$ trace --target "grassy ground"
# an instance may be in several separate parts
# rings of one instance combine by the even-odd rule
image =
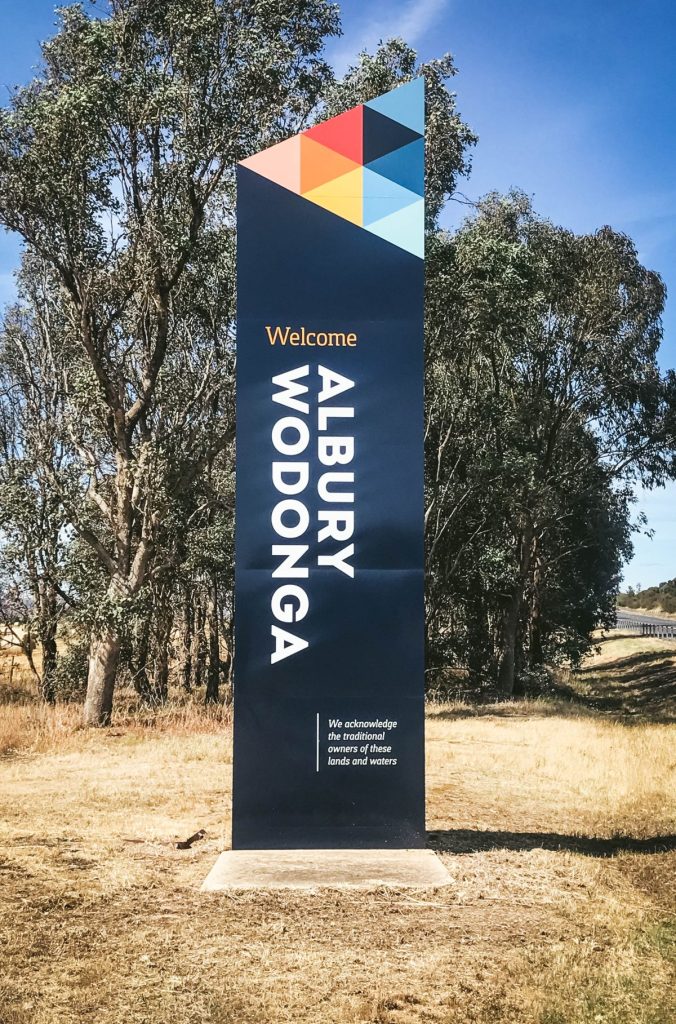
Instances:
[[[190,707],[168,713],[153,726],[121,714],[111,730],[91,734],[79,730],[75,710],[41,711],[18,698],[0,709],[0,1016],[1,1024],[168,1024],[456,1024],[671,1024],[676,1017],[676,885],[675,728],[671,721],[676,645],[618,637],[603,644],[601,654],[565,683],[561,699],[484,708],[439,706],[430,711],[427,730],[429,839],[449,868],[454,884],[435,891],[199,894],[198,887],[228,838],[230,735],[222,720],[198,718]],[[204,827],[208,837],[189,851],[177,851],[172,843]]]

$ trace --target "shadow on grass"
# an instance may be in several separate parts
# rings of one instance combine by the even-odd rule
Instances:
[[[522,852],[539,849],[558,852],[563,851],[599,858],[608,858],[622,853],[655,854],[676,850],[676,835],[665,835],[640,839],[635,837],[621,836],[609,838],[598,838],[551,833],[459,830],[437,830],[428,832],[428,846],[434,850],[458,855],[497,850]]]
[[[559,694],[572,702],[604,714],[625,719],[632,718],[666,724],[676,722],[676,662],[669,650],[641,652],[607,662],[599,666],[591,665],[575,672],[569,685],[561,685],[558,689]]]
[[[645,723],[676,724],[676,645],[671,649],[646,650],[575,670],[565,680],[559,676],[549,692],[540,697],[522,697],[506,698],[493,694],[482,702],[461,702],[436,705],[432,702],[427,706],[430,719],[449,720],[483,717],[517,718],[590,715],[605,717],[624,725],[636,725]],[[617,638],[602,638],[601,644]]]

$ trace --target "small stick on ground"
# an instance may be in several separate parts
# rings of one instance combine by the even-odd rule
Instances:
[[[206,835],[206,831],[204,829],[200,829],[199,831],[192,835],[187,840],[176,843],[176,849],[190,849],[193,844],[194,843],[202,839]]]

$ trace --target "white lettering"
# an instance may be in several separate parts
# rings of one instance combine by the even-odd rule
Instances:
[[[351,462],[354,456],[354,439],[351,437],[318,437],[318,454],[319,460],[323,465],[330,466],[338,464],[347,464]]]
[[[288,632],[277,626],[272,625],[271,629],[271,633],[275,640],[275,649],[271,655],[271,663],[274,664],[307,648],[309,644],[307,641]]]
[[[299,587],[292,584],[276,589],[271,601],[271,608],[276,620],[288,623],[298,622],[305,618],[309,608],[309,602],[306,592]],[[297,605],[292,602],[296,601]]]
[[[280,462],[272,462],[272,479],[274,487],[281,493],[290,495],[299,493],[307,487],[309,479],[309,462],[286,463]],[[285,481],[285,477],[289,474],[293,474],[297,477],[294,482]]]
[[[273,528],[278,535],[287,539],[295,539],[305,533],[309,525],[309,513],[307,507],[301,502],[295,499],[286,499],[277,504],[273,510],[271,517]],[[297,517],[296,525],[284,525],[283,516],[288,513]]]
[[[272,383],[285,390],[280,393],[273,394],[273,401],[306,414],[310,413],[308,402],[299,400],[296,396],[307,393],[309,389],[307,385],[297,383],[297,378],[307,376],[309,372],[309,365],[305,365],[294,370],[290,370],[272,377]]]
[[[272,574],[273,578],[307,578],[309,574],[308,567],[297,566],[297,562],[306,554],[309,549],[309,545],[272,545],[272,555],[275,557],[283,557],[284,561],[274,570]]]
[[[354,579],[354,568],[345,560],[354,556],[354,544],[351,544],[336,553],[331,555],[320,555],[318,558],[318,565],[323,566],[329,566],[337,569]]]
[[[320,529],[318,533],[318,541],[321,542],[330,538],[339,541],[347,540],[352,537],[354,530],[354,511],[332,511],[318,511],[318,518],[319,522],[324,522],[328,524]]]
[[[319,495],[324,501],[336,503],[350,503],[354,502],[354,494],[351,492],[342,492],[329,489],[329,484],[354,483],[354,472],[333,472],[331,473],[324,473],[320,478],[318,484],[318,491]]]
[[[310,437],[308,425],[297,417],[284,417],[275,424],[272,431],[272,441],[275,448],[279,453],[288,456],[295,456],[301,454],[308,446]],[[287,431],[296,431],[298,435],[298,440],[294,442],[284,441],[283,435]]]
[[[273,580],[307,580],[311,574],[307,561],[309,550],[310,507],[315,511],[317,498],[327,506],[354,504],[355,472],[344,470],[355,459],[355,437],[345,430],[347,420],[354,420],[354,407],[324,405],[356,387],[354,381],[333,370],[319,365],[320,388],[317,398],[316,462],[327,470],[318,477],[314,499],[305,497],[311,478],[311,460],[293,461],[308,449],[311,439],[308,421],[297,415],[282,415],[272,428],[271,438],[274,449],[284,460],[274,459],[271,464],[272,485],[282,498],[271,511],[271,525],[277,537],[287,540],[305,540],[309,543],[272,543],[272,557],[279,560],[272,572]],[[317,543],[336,541],[339,550],[326,554],[322,546],[317,554],[316,568],[334,569],[350,578],[355,577],[355,543],[348,543],[354,537],[355,515],[353,510],[346,511],[330,508],[317,509]],[[309,364],[273,376],[273,401],[307,417],[310,411]],[[283,583],[275,588],[270,599],[273,619],[285,626],[302,621],[309,614],[310,600],[305,583]],[[275,664],[306,649],[310,642],[274,623],[270,628],[273,641],[270,662]],[[301,337],[298,331],[266,328],[271,345],[323,344],[328,335],[311,331]],[[311,481],[315,487],[314,467]]]
[[[322,366],[318,366],[318,371],[322,381],[322,388],[319,394],[318,399],[319,403],[332,399],[354,387],[354,381],[336,372]]]
[[[329,408],[318,408],[318,427],[320,431],[324,431],[328,429],[328,421],[332,418],[354,418],[354,409],[349,407],[331,407]]]

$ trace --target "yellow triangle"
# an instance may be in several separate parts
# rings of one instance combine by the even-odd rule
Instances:
[[[359,226],[363,226],[363,168],[360,166],[349,172],[303,194],[304,198]]]

